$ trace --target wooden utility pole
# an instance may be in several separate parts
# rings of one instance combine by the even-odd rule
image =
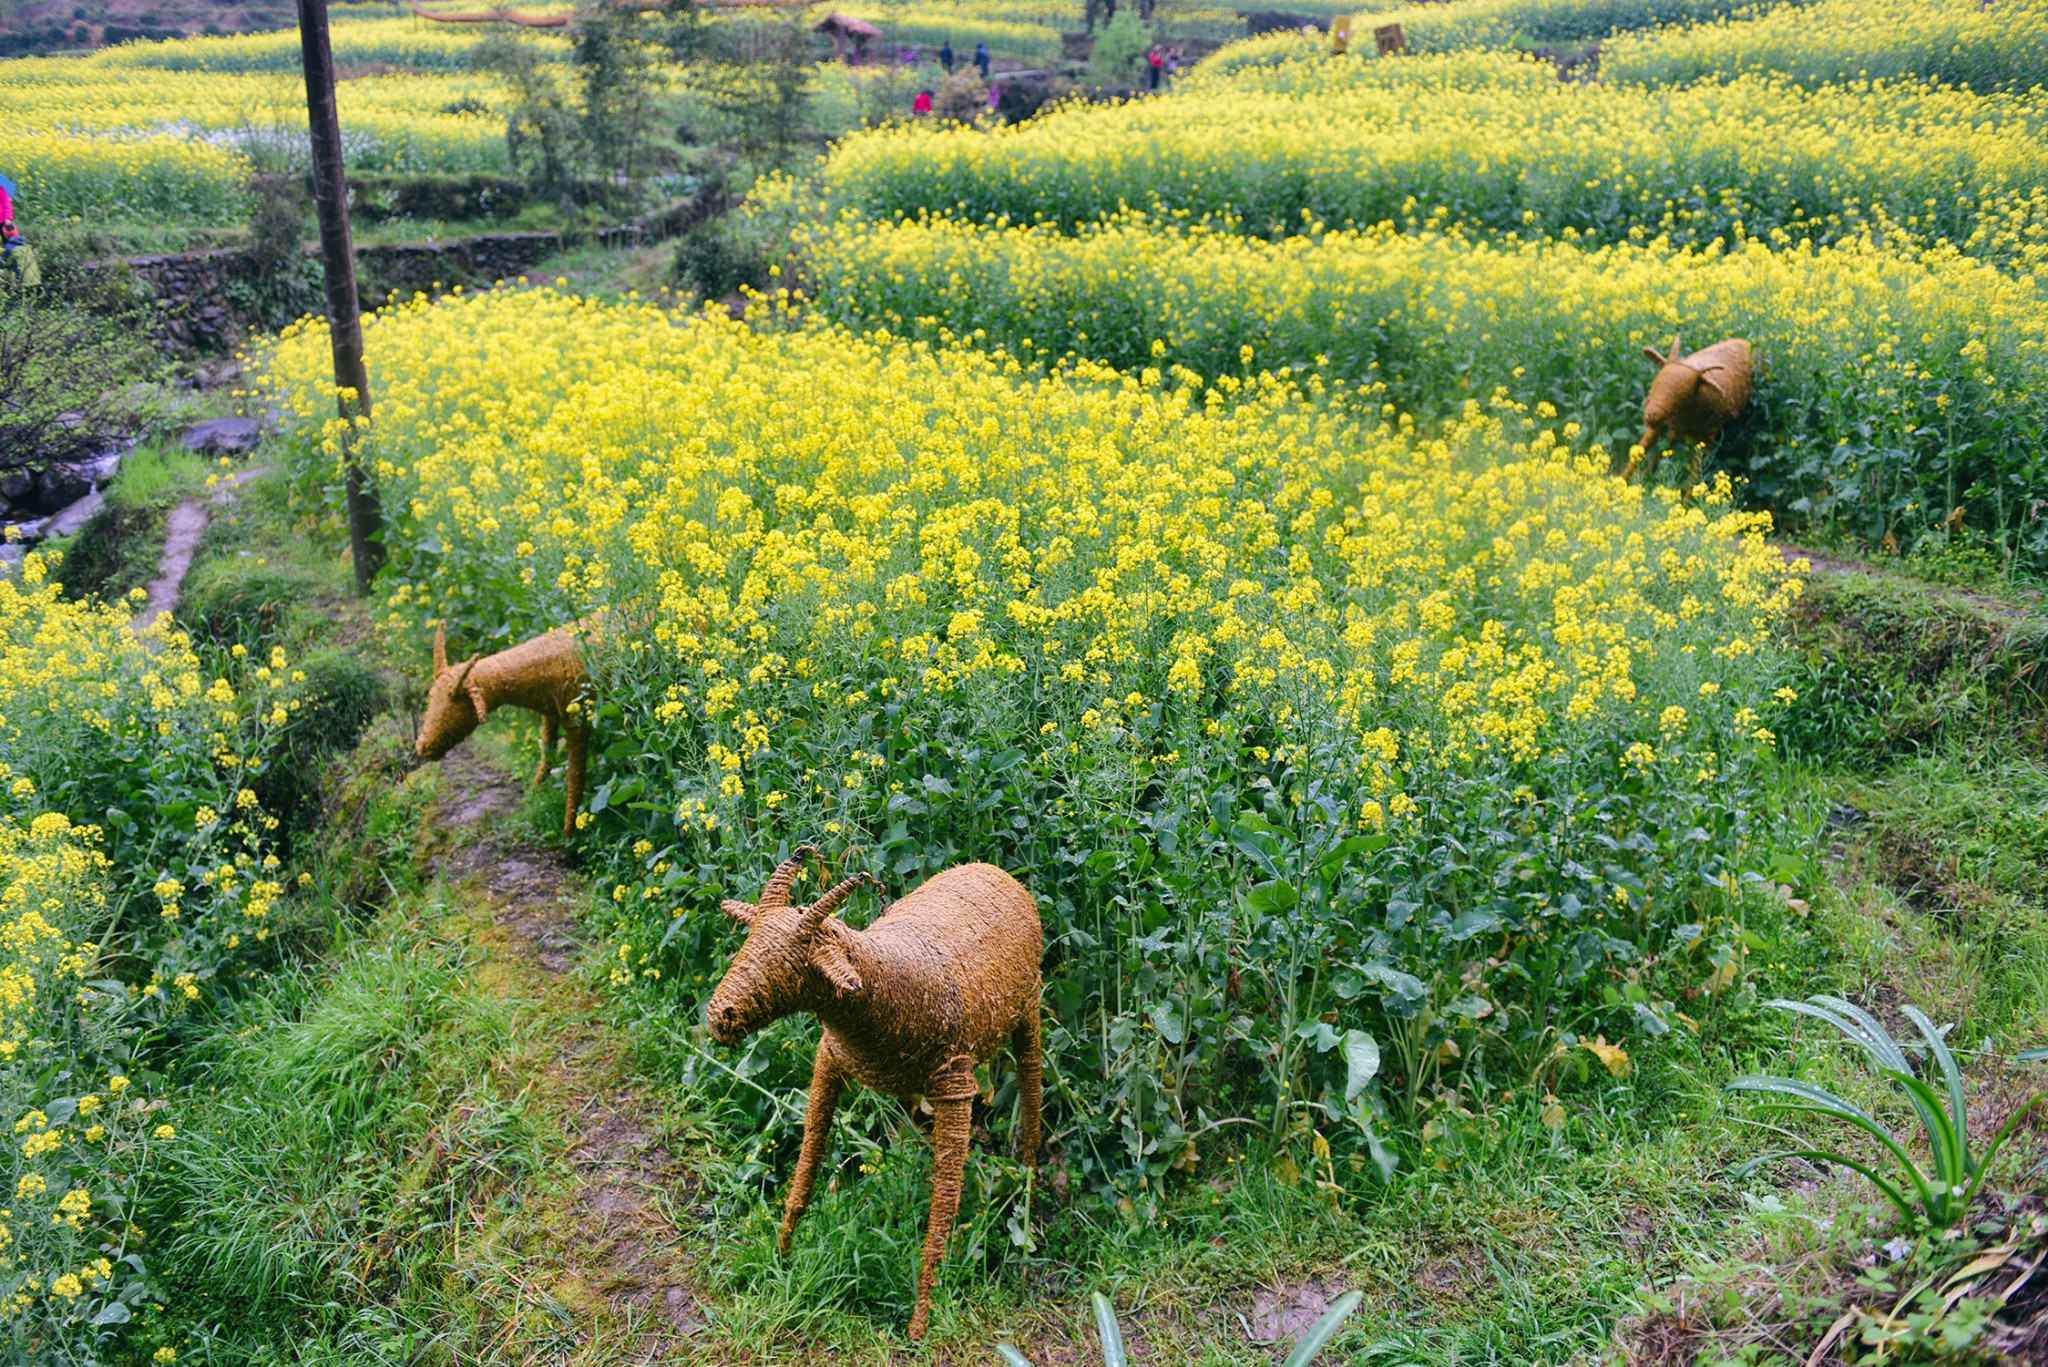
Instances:
[[[352,425],[357,417],[369,420],[370,404],[353,255],[326,0],[297,0],[311,139],[313,188],[318,220],[334,370],[340,415]],[[354,431],[344,438],[345,495],[355,582],[358,593],[366,593],[383,556],[380,502],[358,459]]]

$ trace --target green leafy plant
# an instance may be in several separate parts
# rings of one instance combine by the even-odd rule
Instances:
[[[1997,1154],[2027,1111],[2048,1097],[2039,1093],[2017,1109],[1978,1156],[1970,1155],[1964,1089],[1954,1056],[1927,1015],[1909,1004],[1901,1008],[1924,1040],[1927,1052],[1945,1084],[1946,1100],[1917,1075],[1905,1052],[1873,1016],[1841,998],[1818,994],[1804,1002],[1779,999],[1765,1004],[1826,1022],[1866,1052],[1879,1073],[1904,1090],[1917,1116],[1931,1158],[1924,1169],[1885,1125],[1861,1108],[1822,1087],[1796,1079],[1754,1074],[1730,1081],[1728,1089],[1790,1098],[1766,1103],[1771,1109],[1840,1118],[1869,1134],[1892,1158],[1891,1174],[1835,1150],[1797,1149],[1763,1155],[1738,1167],[1738,1177],[1780,1157],[1794,1156],[1848,1167],[1870,1179],[1907,1220],[1945,1229],[1960,1223]]]
[[[1283,1363],[1283,1367],[1307,1367],[1362,1301],[1362,1293],[1352,1290],[1339,1297],[1298,1342]],[[1104,1367],[1128,1367],[1121,1332],[1112,1304],[1105,1293],[1092,1292],[1091,1300],[1102,1347]],[[1030,1361],[1012,1344],[1004,1342],[996,1344],[996,1352],[1009,1367],[1032,1367]]]

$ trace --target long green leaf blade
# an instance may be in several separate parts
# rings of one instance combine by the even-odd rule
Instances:
[[[1031,1363],[1015,1346],[1005,1342],[999,1342],[995,1347],[995,1351],[1008,1367],[1032,1367]]]
[[[1901,1006],[1902,1012],[1912,1023],[1927,1043],[1930,1053],[1945,1079],[1949,1096],[1949,1113],[1955,1134],[1966,1138],[1966,1105],[1962,1080],[1952,1053],[1931,1020],[1918,1008],[1909,1004]],[[1968,1166],[1965,1146],[1964,1167]]]
[[[1884,1027],[1873,1015],[1843,998],[1825,995],[1817,995],[1811,1000],[1836,1011],[1853,1021],[1863,1033],[1866,1049],[1870,1049],[1883,1066],[1907,1072],[1915,1072],[1903,1051]]]
[[[1307,1332],[1284,1361],[1283,1367],[1307,1367],[1362,1301],[1362,1292],[1352,1290],[1339,1297]]]
[[[1091,1294],[1091,1299],[1102,1348],[1104,1367],[1127,1367],[1124,1348],[1119,1325],[1112,1304],[1106,1295],[1098,1291]]]
[[[1797,1097],[1807,1105],[1870,1125],[1877,1125],[1876,1121],[1859,1107],[1822,1087],[1801,1081],[1774,1075],[1746,1075],[1726,1083],[1726,1089],[1732,1091],[1775,1093]]]
[[[1885,1127],[1858,1107],[1823,1088],[1796,1080],[1766,1075],[1751,1075],[1726,1083],[1727,1090],[1772,1093],[1801,1098],[1797,1101],[1767,1103],[1785,1109],[1806,1110],[1835,1116],[1848,1121],[1872,1136],[1893,1155],[1905,1175],[1909,1177],[1928,1214],[1934,1215],[1937,1200],[1918,1167]]]
[[[1967,1158],[1962,1138],[1956,1135],[1941,1107],[1940,1097],[1925,1082],[1909,1075],[1886,1070],[1883,1075],[1900,1085],[1906,1092],[1920,1118],[1929,1143],[1935,1176],[1941,1182],[1944,1202],[1953,1188],[1960,1186],[1968,1174],[1961,1169]]]
[[[1851,1004],[1839,998],[1818,995],[1808,1000],[1772,999],[1767,1005],[1824,1021],[1853,1043],[1861,1047],[1877,1066],[1910,1070],[1903,1054],[1879,1024]]]

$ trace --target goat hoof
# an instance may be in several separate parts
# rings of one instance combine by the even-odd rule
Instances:
[[[928,1324],[928,1311],[921,1306],[914,1316],[909,1326],[907,1334],[909,1341],[914,1342],[920,1341],[926,1335]]]

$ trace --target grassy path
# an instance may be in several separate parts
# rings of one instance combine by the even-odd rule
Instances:
[[[599,1000],[577,981],[589,953],[576,922],[581,887],[553,852],[521,841],[509,831],[522,791],[479,747],[471,745],[441,764],[438,799],[425,818],[430,868],[466,915],[489,921],[474,932],[483,953],[469,973],[473,987],[527,1001],[526,1035],[542,1045],[506,1060],[530,1118],[560,1141],[559,1161],[537,1176],[519,1233],[529,1278],[519,1277],[504,1332],[508,1347],[532,1336],[524,1330],[529,1313],[571,1318],[574,1348],[563,1362],[668,1362],[686,1354],[690,1336],[706,1323],[684,1269],[674,1201],[691,1187],[684,1166],[656,1135],[653,1104],[625,1068],[626,1043],[604,1020]]]

